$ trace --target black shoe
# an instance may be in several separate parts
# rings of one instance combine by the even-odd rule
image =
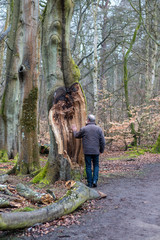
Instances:
[[[92,185],[90,184],[86,184],[87,187],[92,188]]]
[[[97,183],[95,182],[93,182],[93,187],[97,187]]]

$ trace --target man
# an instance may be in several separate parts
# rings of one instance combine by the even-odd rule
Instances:
[[[82,138],[83,148],[83,150],[85,158],[86,169],[88,185],[86,186],[91,187],[97,187],[98,176],[99,170],[99,154],[102,153],[103,153],[105,145],[105,141],[103,133],[101,128],[95,124],[95,116],[91,114],[87,116],[88,117],[86,126],[81,128],[79,132],[77,132],[77,129],[75,125],[72,126],[73,133],[75,138]],[[92,173],[92,166],[91,162],[93,161],[93,176]]]

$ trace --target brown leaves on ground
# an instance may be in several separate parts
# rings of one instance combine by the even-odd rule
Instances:
[[[52,203],[53,202],[53,198],[50,194],[46,194],[41,197],[41,202],[46,205],[48,205]]]
[[[76,182],[72,180],[70,180],[66,182],[65,185],[67,189],[71,189],[74,185]]]
[[[100,162],[100,172],[102,175],[113,174],[130,173],[134,172],[141,169],[145,164],[149,164],[157,162],[160,162],[160,154],[155,154],[147,152],[143,155],[132,157],[130,155],[126,155],[126,152],[121,151],[113,152],[106,151],[105,153],[101,155]]]

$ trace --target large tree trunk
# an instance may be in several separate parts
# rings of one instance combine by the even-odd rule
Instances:
[[[38,74],[38,70],[37,66],[38,64],[37,59],[38,51],[38,28],[39,6],[39,1],[26,0],[21,2],[21,18],[23,22],[23,26],[22,30],[23,34],[23,47],[21,51],[22,61],[19,67],[19,74],[21,106],[19,130],[20,134],[19,139],[19,159],[17,167],[17,171],[23,174],[27,174],[32,172],[40,168],[39,157],[38,141],[37,136],[37,108],[38,90],[37,86]]]
[[[4,32],[5,33],[1,34],[0,41],[0,54],[1,52],[0,59],[0,83],[2,86],[3,76],[3,67],[4,57],[5,41],[4,41],[8,34],[10,30],[9,24],[10,16],[10,4],[8,4],[7,7],[6,19],[5,21]]]
[[[79,182],[76,182],[72,189],[68,191],[64,197],[58,201],[52,204],[41,209],[29,212],[9,213],[1,213],[0,218],[0,230],[10,230],[23,228],[27,227],[32,226],[37,223],[42,223],[46,222],[51,221],[64,215],[68,214],[72,212],[85,202],[86,200],[100,198],[101,194]]]
[[[69,42],[70,24],[73,8],[73,1],[69,0],[64,1],[60,0],[53,1],[49,0],[45,12],[42,30],[42,52],[44,71],[45,78],[47,89],[47,97],[49,117],[50,135],[50,149],[47,170],[47,180],[54,182],[58,179],[66,180],[70,178],[70,171],[72,163],[77,163],[81,165],[84,163],[82,151],[81,140],[75,140],[71,131],[71,127],[72,123],[76,124],[78,128],[85,124],[86,116],[85,105],[85,101],[82,90],[78,82],[80,75],[79,69],[74,62],[71,56]]]
[[[11,29],[9,34],[9,38],[7,46],[8,46],[7,50],[6,71],[6,82],[1,106],[0,117],[0,149],[5,149],[8,153],[8,157],[14,157],[18,150],[18,125],[19,103],[19,89],[18,72],[18,68],[20,61],[20,51],[19,53],[21,39],[20,41],[21,23],[19,18],[20,10],[20,0],[14,0]]]

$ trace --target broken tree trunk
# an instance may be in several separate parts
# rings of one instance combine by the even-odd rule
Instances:
[[[79,69],[74,62],[71,56],[69,44],[70,23],[73,10],[73,1],[69,0],[64,1],[60,0],[54,1],[48,0],[44,16],[42,30],[42,53],[44,72],[47,89],[47,101],[49,117],[50,133],[50,149],[46,172],[47,181],[54,182],[59,179],[64,180],[70,179],[70,171],[74,164],[84,165],[81,140],[75,140],[71,131],[71,126],[73,123],[77,125],[78,129],[85,125],[86,115],[85,99],[81,88],[78,82],[80,75]]]
[[[19,194],[27,199],[31,200],[33,202],[41,203],[45,203],[45,199],[48,203],[51,203],[53,201],[53,197],[49,194],[46,194],[38,192],[33,191],[32,189],[26,186],[25,187],[22,183],[18,183],[20,184],[17,184],[16,189]]]
[[[37,223],[42,223],[46,222],[51,221],[64,215],[68,214],[72,212],[86,201],[90,199],[94,199],[99,198],[101,197],[99,193],[96,190],[89,188],[82,183],[76,181],[72,188],[66,194],[63,198],[49,206],[47,206],[38,210],[33,211],[29,212],[24,212],[4,213],[0,214],[0,230],[7,230],[18,229],[32,226]]]
[[[53,202],[56,198],[56,197],[52,191],[48,190],[48,193],[41,193],[37,191],[33,191],[32,189],[27,186],[25,186],[21,183],[18,183],[16,187],[8,185],[4,185],[0,184],[0,208],[17,208],[24,202],[22,201],[28,202],[25,200],[28,200],[32,202],[33,203],[38,203],[47,205],[53,203]]]

